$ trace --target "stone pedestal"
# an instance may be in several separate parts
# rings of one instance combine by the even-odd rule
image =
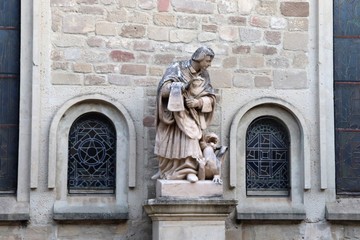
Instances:
[[[165,240],[169,239],[176,240],[189,240],[196,239],[219,240],[225,240],[225,220],[234,209],[236,205],[236,200],[224,200],[222,197],[222,186],[214,184],[210,181],[200,181],[196,183],[190,183],[187,181],[174,181],[158,180],[157,185],[157,198],[147,200],[144,206],[146,212],[151,218],[153,222],[153,240]]]

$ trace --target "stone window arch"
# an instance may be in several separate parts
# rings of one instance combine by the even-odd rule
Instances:
[[[135,187],[136,183],[135,169],[136,169],[136,153],[135,148],[136,144],[134,123],[127,111],[122,105],[107,97],[99,94],[81,96],[70,100],[63,105],[55,115],[50,126],[49,145],[49,170],[48,187],[54,189],[56,193],[56,200],[54,204],[54,220],[81,220],[86,219],[97,220],[110,219],[108,220],[124,219],[128,219],[128,198],[129,188]],[[101,119],[101,123],[110,125],[109,130],[113,127],[115,139],[108,141],[115,144],[115,172],[114,189],[104,189],[72,189],[69,194],[68,184],[70,179],[68,173],[69,167],[69,146],[69,140],[72,136],[72,127],[77,126],[78,123],[83,124],[88,120],[99,123],[98,119]],[[86,159],[90,161],[98,161],[95,159]],[[89,140],[85,144],[90,144]],[[92,156],[95,152],[91,152]]]
[[[304,203],[304,193],[306,189],[310,189],[310,185],[311,179],[308,146],[308,132],[305,127],[304,120],[299,113],[293,106],[282,100],[271,98],[261,98],[253,101],[241,108],[235,116],[232,123],[230,133],[230,186],[235,188],[236,198],[238,200],[237,211],[237,219],[242,220],[302,220],[306,218]],[[289,185],[287,193],[279,189],[275,195],[265,191],[262,191],[267,193],[260,197],[261,191],[250,194],[247,193],[246,175],[246,162],[247,158],[246,154],[246,135],[250,127],[260,119],[270,119],[277,124],[281,123],[282,131],[288,132],[289,148],[288,153],[289,164],[288,175]]]

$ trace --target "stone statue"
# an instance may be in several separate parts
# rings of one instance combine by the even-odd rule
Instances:
[[[210,137],[205,138],[205,131],[213,117],[216,100],[213,87],[211,85],[209,75],[207,69],[210,65],[215,55],[212,49],[205,47],[200,47],[193,54],[190,60],[181,61],[175,62],[167,68],[158,86],[157,93],[156,132],[155,147],[154,151],[158,158],[159,162],[159,172],[152,177],[153,180],[159,178],[164,179],[175,180],[186,179],[191,182],[212,178],[216,182],[221,184],[220,174],[221,164],[225,152],[227,148],[217,148],[218,137],[212,133]],[[219,151],[218,156],[214,155],[217,150]]]

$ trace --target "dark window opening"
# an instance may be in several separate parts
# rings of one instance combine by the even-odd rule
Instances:
[[[16,193],[17,185],[18,151],[19,119],[19,101],[20,79],[20,0],[12,0],[10,1],[1,1],[0,4],[0,101],[1,105],[0,112],[0,194],[12,194]]]
[[[360,180],[360,14],[360,2],[351,0],[334,0],[334,59],[334,98],[335,120],[335,151],[336,157],[335,161],[336,167],[336,190],[338,195],[349,195],[360,196],[360,185],[358,184]]]

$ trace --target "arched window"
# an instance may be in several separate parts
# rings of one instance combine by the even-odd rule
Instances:
[[[247,196],[289,196],[290,188],[289,148],[290,144],[288,131],[281,121],[273,117],[266,117],[260,117],[254,120],[247,129],[246,138],[246,192]]]
[[[113,123],[104,115],[100,113],[91,112],[82,115],[75,120],[70,129],[69,137],[68,164],[68,191],[70,194],[93,193],[115,193],[116,155],[116,132]]]

